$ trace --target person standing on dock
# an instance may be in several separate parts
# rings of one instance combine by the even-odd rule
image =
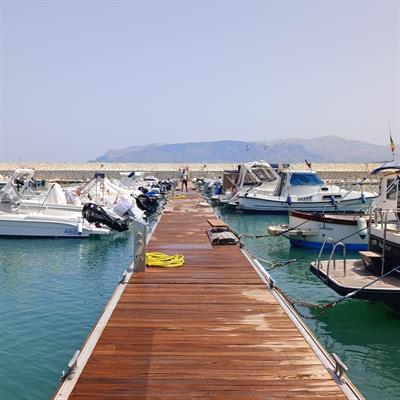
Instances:
[[[184,189],[184,187],[187,193],[188,191],[188,172],[186,168],[185,167],[182,171],[181,178],[181,189],[183,193]]]

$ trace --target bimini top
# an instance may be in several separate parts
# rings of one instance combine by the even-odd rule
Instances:
[[[381,171],[386,170],[390,170],[388,169],[395,170],[400,170],[400,162],[397,160],[394,160],[383,163],[382,165],[377,168],[373,170],[371,174],[375,174]]]
[[[315,173],[309,172],[293,172],[290,178],[290,185],[295,186],[302,186],[306,185],[315,186],[319,186],[324,184],[320,177]]]

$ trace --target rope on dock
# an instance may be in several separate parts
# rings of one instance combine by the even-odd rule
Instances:
[[[183,255],[181,254],[168,255],[163,253],[157,252],[146,253],[146,265],[149,267],[162,267],[169,268],[182,267],[185,261]]]

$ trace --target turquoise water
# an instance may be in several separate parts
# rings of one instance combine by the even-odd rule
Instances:
[[[132,244],[130,232],[125,232],[107,237],[78,240],[68,239],[48,240],[0,239],[0,368],[0,399],[48,399],[57,387],[62,371],[75,351],[80,347],[95,323],[116,286],[122,273],[131,262]],[[329,351],[336,352],[349,367],[351,378],[367,399],[400,399],[400,351],[397,343],[400,335],[400,320],[387,306],[354,300],[339,304],[321,317],[306,322]],[[327,288],[308,271],[309,263],[314,257],[309,255],[309,250],[291,249],[286,239],[282,238],[244,239],[249,249],[260,258],[275,260],[297,258],[301,260],[287,267],[275,269],[272,273],[279,285],[291,296],[324,302],[336,298],[335,294]],[[222,210],[223,218],[238,231],[259,234],[265,233],[267,225],[285,222],[285,216],[250,215],[234,213]]]
[[[306,316],[314,316],[315,319],[304,320],[327,350],[336,353],[349,368],[349,376],[353,382],[368,400],[382,399],[387,400],[400,399],[400,315],[396,313],[386,305],[359,300],[346,300],[328,311],[323,316],[319,316],[317,311],[312,314],[306,309],[300,309]],[[298,261],[285,267],[273,269],[270,273],[284,291],[292,297],[311,301],[325,303],[340,297],[316,278],[309,270],[309,263],[315,259],[316,255],[310,255],[311,249],[291,248],[287,239],[282,237],[270,237],[257,239],[244,238],[245,247],[249,248],[256,257],[272,261],[296,258]],[[266,233],[267,226],[282,223],[287,223],[287,217],[281,216],[246,214],[235,213],[225,209],[219,209],[218,211],[229,225],[241,233],[248,233],[261,235]],[[358,258],[356,253],[350,253],[348,257]],[[263,265],[268,269],[268,264]]]
[[[80,347],[93,326],[116,286],[122,273],[131,262],[132,248],[131,236],[128,232],[107,237],[78,240],[72,239],[0,239],[0,369],[2,378],[0,382],[0,399],[48,399],[57,387],[62,371],[75,351]]]

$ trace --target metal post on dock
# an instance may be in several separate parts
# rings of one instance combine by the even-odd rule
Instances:
[[[145,272],[145,263],[146,241],[146,224],[142,221],[135,219],[133,224],[134,236],[134,251],[133,272]]]

